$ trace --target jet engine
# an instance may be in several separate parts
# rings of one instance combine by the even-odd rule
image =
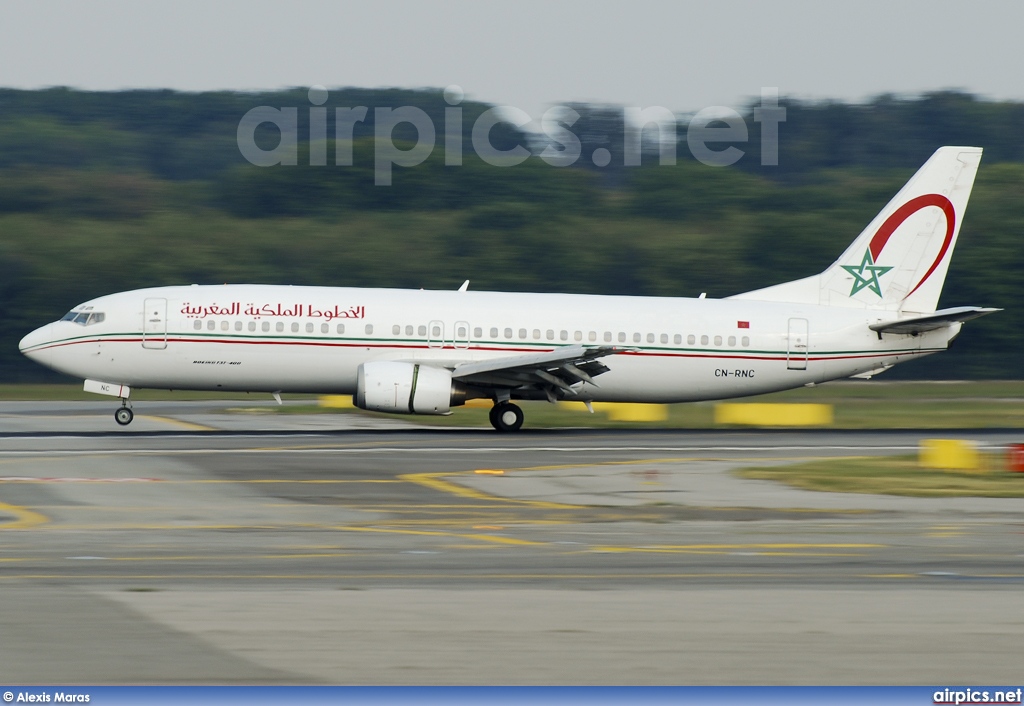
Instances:
[[[360,364],[357,374],[357,388],[353,404],[362,409],[388,413],[445,415],[450,413],[450,407],[463,405],[467,397],[467,390],[462,384],[453,381],[451,371],[443,368],[407,362],[376,361]]]

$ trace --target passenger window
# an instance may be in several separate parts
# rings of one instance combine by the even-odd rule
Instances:
[[[460,325],[457,329],[456,335],[461,339],[467,337],[468,333],[468,329],[464,326]]]
[[[534,334],[532,336],[534,340],[539,340],[541,337],[541,331],[538,329],[534,329],[532,333]]]
[[[607,342],[611,342],[612,340],[612,334],[610,331],[606,331],[605,333],[604,331],[604,341]]]
[[[373,325],[371,324],[366,324],[365,329],[365,333],[370,336],[373,332]]]
[[[220,327],[222,331],[228,331],[230,327],[230,322],[226,321],[222,321]]]
[[[480,340],[483,336],[483,331],[481,327],[475,327],[473,331],[474,340],[475,339]]]
[[[561,330],[559,336],[562,341],[564,341],[568,340],[568,332],[565,330]]]
[[[235,331],[241,331],[243,328],[243,322],[239,321],[236,321],[234,327]]]
[[[504,335],[506,339],[511,339],[513,336],[513,332],[511,328],[505,328],[504,331]]]
[[[581,331],[575,331],[574,334],[574,340],[577,341],[582,341],[583,335]]]
[[[663,344],[667,344],[668,342],[668,335],[666,334],[661,334],[660,338],[660,342]]]
[[[687,344],[689,345],[693,345],[696,343],[696,339],[695,335],[691,334],[690,333],[687,337]]]
[[[524,340],[527,338],[527,331],[525,328],[521,328],[520,330],[519,328],[519,339]]]
[[[588,340],[592,342],[594,342],[597,340],[597,336],[596,332],[592,331],[590,331],[588,335]]]
[[[720,336],[715,336],[714,339],[714,345],[717,346],[721,346],[722,344],[722,337]]]
[[[336,328],[337,334],[341,335],[345,333],[345,325],[341,323],[339,323]]]
[[[393,325],[392,329],[393,335],[400,335],[401,331],[401,329],[400,325]]]
[[[251,332],[255,332],[257,327],[256,326],[256,322],[252,321],[251,320],[248,324],[248,330]]]
[[[729,336],[728,339],[728,345],[733,348],[736,344],[736,340],[735,336]]]
[[[414,327],[411,325],[407,325],[405,328],[405,335],[408,336],[412,336],[414,333]]]
[[[426,336],[427,330],[426,326],[425,325],[422,325],[418,326],[418,335],[422,337]]]
[[[197,330],[201,330],[202,326],[202,321],[198,320],[194,320],[194,329]]]
[[[550,329],[549,329],[545,332],[547,340],[552,341],[554,340],[554,331]]]
[[[265,321],[263,322],[262,323],[261,328],[263,332],[269,332],[270,328],[270,322]]]
[[[274,326],[274,330],[280,333],[285,330],[284,329],[284,322],[282,321],[278,321]]]
[[[305,329],[306,333],[313,333],[314,329],[314,324],[311,322],[307,322],[305,326]]]
[[[495,340],[498,336],[498,328],[494,327],[493,326],[490,330],[490,337]]]
[[[709,343],[709,337],[706,335],[702,335],[700,339],[700,342],[702,346],[707,346]]]
[[[211,320],[207,322],[207,329],[211,331],[215,330],[216,326],[216,322],[212,320]]]
[[[674,344],[678,345],[682,343],[682,338],[681,334],[675,334],[673,340]]]
[[[626,342],[626,333],[624,332],[619,332],[618,335],[618,341],[623,343]]]
[[[633,341],[636,343],[640,343],[642,338],[640,333],[634,333],[633,337]]]
[[[291,327],[291,332],[296,333],[299,331],[299,323],[297,322],[292,322]]]
[[[750,343],[750,340],[748,336],[743,336],[741,340],[741,345],[744,347],[749,347]]]
[[[436,339],[441,336],[441,327],[436,325],[431,327],[431,336]]]

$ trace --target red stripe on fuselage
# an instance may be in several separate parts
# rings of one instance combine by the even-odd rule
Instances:
[[[223,345],[273,345],[360,348],[453,351],[536,352],[551,352],[557,349],[478,346],[470,348],[432,347],[420,344],[401,344],[343,343],[308,341],[252,341],[231,339],[191,338],[169,338],[165,339],[169,343],[211,343]],[[624,351],[615,355],[650,357],[662,357],[785,361],[791,357],[783,353],[760,355],[747,354],[674,352],[670,351]],[[942,349],[910,349],[906,350],[871,353],[829,354],[806,357],[807,361],[817,361],[889,357],[895,355],[917,354],[938,351]],[[71,341],[46,345],[26,352],[34,352],[54,348],[80,344],[117,342],[122,343],[142,343],[144,339],[139,338],[95,339]]]

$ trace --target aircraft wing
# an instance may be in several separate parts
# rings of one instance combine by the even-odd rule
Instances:
[[[868,325],[870,329],[879,333],[902,334],[916,334],[942,328],[952,323],[967,321],[1002,310],[997,308],[965,307],[958,307],[936,311],[930,314]]]
[[[626,347],[569,345],[547,352],[534,353],[459,364],[453,370],[452,377],[468,383],[487,386],[514,388],[530,386],[543,390],[552,402],[561,393],[576,395],[578,391],[571,386],[580,383],[588,383],[597,386],[593,378],[610,369],[597,359],[631,350]]]

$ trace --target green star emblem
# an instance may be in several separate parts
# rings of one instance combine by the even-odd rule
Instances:
[[[892,267],[875,265],[870,250],[866,249],[863,260],[859,266],[842,266],[842,268],[854,276],[855,280],[850,295],[852,296],[867,287],[881,298],[882,293],[878,278],[892,269]]]

